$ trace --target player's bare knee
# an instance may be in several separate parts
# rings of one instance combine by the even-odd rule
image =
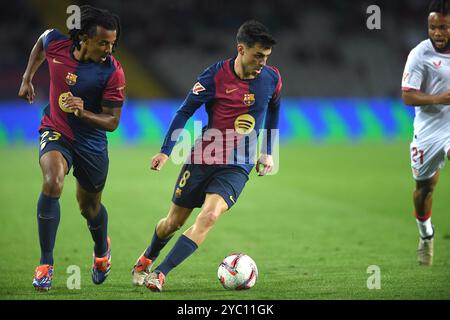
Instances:
[[[44,174],[43,189],[44,193],[50,196],[57,197],[59,197],[62,193],[64,182],[64,175],[58,175],[46,174],[45,176]]]
[[[95,218],[99,212],[100,210],[100,205],[95,204],[90,202],[79,202],[79,207],[81,215],[85,218],[89,220],[91,220]]]
[[[169,217],[167,217],[160,220],[157,226],[157,233],[158,237],[163,238],[165,238],[172,235],[181,228],[182,225],[178,224]]]
[[[423,186],[421,186],[417,189],[423,193],[431,193],[435,190],[436,184],[434,183],[429,183],[431,184],[427,184]]]
[[[166,222],[166,233],[172,234],[173,233],[177,231],[182,227],[183,223],[180,222],[176,220],[172,219],[167,219]]]
[[[431,196],[432,195],[436,185],[430,184],[429,185],[417,186],[414,192],[414,197],[419,197],[424,199]]]
[[[88,220],[92,220],[93,219],[97,216],[98,212],[93,211],[95,210],[85,209],[81,209],[80,207],[80,212],[83,217]]]
[[[163,231],[165,235],[171,235],[173,234],[180,229],[184,225],[192,210],[184,211],[186,210],[176,210],[176,208],[171,208],[167,216],[160,221],[161,225],[161,231]]]
[[[204,227],[206,227],[208,228],[213,226],[217,220],[220,214],[220,213],[214,210],[204,210],[198,217],[197,222]]]

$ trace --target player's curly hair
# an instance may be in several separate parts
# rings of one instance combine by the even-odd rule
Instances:
[[[269,48],[275,45],[276,41],[270,33],[269,35],[269,29],[261,23],[255,20],[250,20],[243,23],[238,30],[236,38],[238,43],[242,43],[249,47],[253,47],[257,43],[261,44],[264,48]]]
[[[113,52],[117,45],[120,36],[121,30],[120,20],[118,16],[104,9],[100,9],[89,5],[80,5],[81,19],[81,28],[76,30],[76,28],[69,30],[69,35],[77,49],[80,49],[80,36],[86,34],[90,38],[94,36],[96,32],[96,27],[100,26],[108,30],[116,30],[116,40],[113,47]]]
[[[439,13],[446,16],[449,15],[450,15],[450,0],[432,0],[429,7],[429,13]]]

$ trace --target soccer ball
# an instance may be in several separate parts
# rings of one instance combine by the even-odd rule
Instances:
[[[255,285],[258,275],[258,270],[256,264],[253,259],[249,256],[243,253],[233,253],[223,259],[218,268],[218,278],[220,282],[225,289],[232,290],[240,290],[249,289]]]

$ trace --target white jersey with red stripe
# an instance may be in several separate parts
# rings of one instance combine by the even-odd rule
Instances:
[[[402,82],[402,90],[418,90],[427,94],[434,95],[440,94],[450,90],[450,52],[441,53],[436,51],[429,38],[419,44],[410,52],[405,67]],[[442,140],[450,139],[450,105],[444,105],[439,104],[435,105],[415,106],[414,133],[414,137],[423,142],[432,142]]]

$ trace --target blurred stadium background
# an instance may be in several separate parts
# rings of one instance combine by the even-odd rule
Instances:
[[[0,240],[0,271],[9,280],[0,282],[0,299],[34,299],[30,281],[39,253],[35,217],[35,207],[41,181],[37,160],[38,124],[48,96],[49,78],[45,62],[32,81],[38,96],[33,106],[16,98],[30,51],[39,35],[47,28],[65,29],[67,5],[86,3],[108,9],[121,17],[123,32],[116,55],[125,69],[127,80],[127,97],[119,129],[109,135],[111,168],[104,200],[111,213],[111,232],[116,240],[114,276],[102,289],[90,285],[88,256],[85,251],[91,244],[84,222],[78,215],[71,174],[67,177],[62,202],[62,220],[57,243],[56,262],[61,265],[55,287],[64,288],[67,265],[76,264],[83,267],[83,294],[57,290],[51,298],[97,299],[107,297],[123,299],[145,299],[145,295],[129,288],[129,269],[151,235],[153,226],[165,212],[179,168],[171,165],[157,177],[147,171],[147,160],[157,151],[173,114],[201,71],[211,64],[235,55],[235,36],[238,26],[247,19],[254,18],[266,24],[278,41],[268,62],[280,69],[284,81],[280,126],[281,138],[280,173],[266,180],[251,179],[233,214],[226,217],[195,257],[179,269],[193,271],[186,278],[176,271],[166,293],[156,299],[271,299],[428,298],[449,299],[450,221],[448,214],[450,183],[444,169],[434,204],[435,222],[440,232],[434,269],[423,270],[415,266],[416,227],[412,212],[411,194],[414,183],[410,174],[408,149],[412,131],[413,109],[403,105],[399,97],[402,71],[409,51],[426,36],[427,0],[369,1],[340,1],[176,0],[82,1],[18,0],[7,3],[0,12],[0,33],[2,48],[0,63],[0,167],[2,179],[0,186],[0,223],[4,228]],[[213,280],[216,266],[224,255],[235,250],[247,251],[257,261],[261,274],[260,286],[240,295],[222,291]],[[383,290],[368,290],[366,268],[373,264],[381,265]],[[381,30],[368,30],[366,9],[372,3],[381,7]],[[205,119],[205,113],[201,110],[191,121]],[[24,265],[17,252],[31,257]],[[177,278],[183,289],[177,291]],[[14,272],[8,265],[18,266]],[[99,290],[108,296],[96,295]]]
[[[280,68],[284,82],[283,93],[284,99],[281,119],[282,137],[284,141],[294,140],[335,141],[366,139],[409,139],[412,110],[402,106],[398,99],[401,73],[409,50],[426,36],[426,1],[390,1],[378,2],[382,10],[382,30],[370,30],[366,29],[366,9],[373,1],[352,1],[352,5],[341,1],[328,1],[321,3],[314,1],[212,1],[200,0],[174,1],[152,0],[116,1],[96,0],[89,3],[95,6],[107,8],[119,14],[122,20],[123,34],[116,54],[126,70],[128,99],[124,116],[119,131],[113,134],[113,142],[149,143],[159,141],[173,112],[192,85],[197,75],[211,63],[235,55],[235,35],[237,27],[246,19],[255,18],[265,22],[279,41],[268,63]],[[31,48],[43,30],[53,27],[66,30],[66,7],[73,3],[82,4],[86,2],[22,0],[11,3],[1,11],[0,32],[4,49],[0,65],[2,75],[0,81],[0,145],[32,140],[36,136],[35,125],[40,117],[40,110],[48,98],[49,75],[46,66],[42,67],[35,76],[34,85],[37,92],[37,101],[32,108],[17,100],[16,96]]]

